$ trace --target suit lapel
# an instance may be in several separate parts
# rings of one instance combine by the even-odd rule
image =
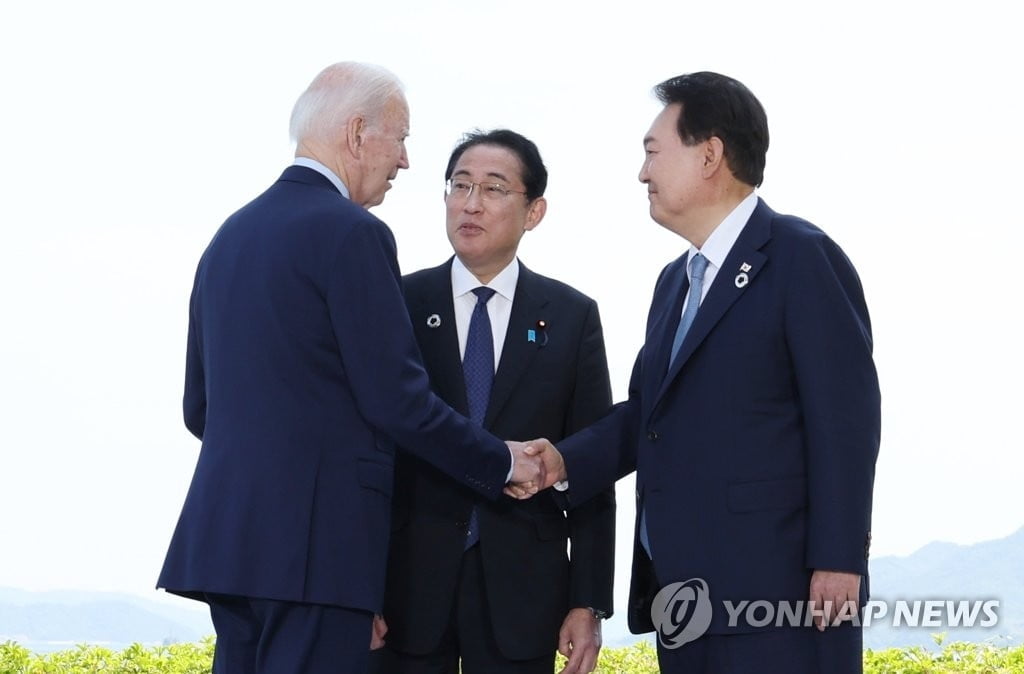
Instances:
[[[469,412],[459,348],[451,284],[451,260],[444,264],[429,271],[412,291],[412,301],[410,305],[410,314],[419,335],[422,354],[435,389],[440,396],[451,403],[453,408],[464,414]],[[436,314],[440,319],[440,324],[435,328],[428,327],[427,320]]]
[[[553,317],[545,315],[543,311],[548,302],[539,277],[520,263],[520,272],[500,360],[493,383],[484,425],[490,429],[531,362],[545,342],[549,335],[537,329],[539,320],[544,320],[549,330],[558,328],[553,324]],[[528,330],[535,330],[537,341],[529,341]]]
[[[650,372],[654,375],[645,377],[644,399],[652,402],[657,400],[657,395],[665,380],[662,374],[666,372],[676,329],[681,316],[683,300],[689,289],[689,282],[685,271],[689,254],[685,254],[668,268],[663,280],[665,287],[656,291],[664,297],[669,298],[669,306],[663,311],[659,312],[648,334],[648,342],[652,347]]]
[[[687,361],[708,336],[716,324],[743,294],[766,263],[767,258],[760,250],[770,238],[770,225],[773,213],[761,199],[731,250],[700,307],[692,325],[681,345],[676,358],[669,368],[659,388],[655,401],[661,398]],[[668,355],[662,362],[667,363]]]

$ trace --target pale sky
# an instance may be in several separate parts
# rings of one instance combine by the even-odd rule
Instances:
[[[384,64],[405,82],[412,112],[411,163],[376,213],[393,227],[404,272],[440,263],[451,253],[444,235],[443,171],[449,152],[466,129],[507,126],[536,141],[550,170],[548,215],[519,248],[524,264],[594,296],[601,308],[616,400],[623,398],[657,273],[689,245],[650,220],[639,173],[643,135],[659,108],[650,88],[671,75],[708,68],[736,77],[752,88],[768,112],[772,140],[762,195],[775,210],[800,215],[822,227],[844,248],[861,275],[871,312],[883,398],[883,437],[875,490],[873,555],[907,554],[933,539],[965,543],[1005,536],[1024,525],[1024,448],[1017,422],[1024,406],[1019,286],[1022,219],[1011,198],[1020,184],[1024,142],[1019,37],[1005,1],[893,3],[851,2],[842,10],[820,2],[726,3],[634,2],[600,11],[594,3],[394,2],[351,13],[344,2],[21,3],[3,10],[0,24],[3,162],[0,166],[0,290],[5,317],[0,335],[0,585],[34,589],[111,589],[150,596],[197,458],[198,443],[183,427],[180,410],[188,297],[197,258],[224,217],[270,185],[292,158],[286,123],[293,101],[323,66],[343,59]],[[620,483],[616,602],[624,608],[633,513],[632,477]]]

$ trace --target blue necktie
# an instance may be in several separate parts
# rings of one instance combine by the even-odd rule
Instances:
[[[671,366],[675,359],[682,343],[696,316],[700,303],[704,276],[708,262],[706,257],[698,253],[692,260],[690,264],[690,283],[686,306],[683,312],[674,337],[669,367]]]
[[[470,419],[483,426],[494,377],[494,346],[491,325],[487,309],[487,303],[496,292],[492,289],[482,286],[472,290],[477,299],[470,321],[463,361],[463,371]],[[465,545],[466,550],[479,541],[479,527],[475,506],[471,512]]]
[[[707,258],[698,253],[690,263],[690,284],[685,308],[682,313],[673,341],[671,356],[669,363],[669,369],[676,357],[683,341],[695,318],[700,304],[704,276],[708,262]],[[651,557],[650,547],[646,524],[646,509],[641,503],[640,529],[639,533],[641,545],[649,557]]]

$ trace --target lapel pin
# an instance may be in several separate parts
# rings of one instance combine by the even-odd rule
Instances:
[[[438,328],[441,324],[441,320],[439,315],[435,313],[430,315],[427,319],[426,323],[428,327],[433,328]]]
[[[539,331],[539,346],[543,347],[547,344],[548,338],[546,331],[546,321],[543,319],[539,319],[536,324],[537,331]],[[528,341],[538,341],[538,336],[534,330],[528,330]]]
[[[739,274],[735,277],[735,286],[738,288],[744,288],[749,282],[749,277],[747,273],[752,269],[751,265],[745,262],[741,264],[741,265]]]
[[[532,329],[528,329],[527,332],[527,341],[530,342],[536,342],[536,331]]]

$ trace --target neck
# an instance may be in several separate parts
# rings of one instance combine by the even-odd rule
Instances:
[[[327,147],[313,141],[305,140],[298,142],[295,153],[295,157],[303,157],[315,160],[322,164],[330,170],[351,190],[352,186],[349,180],[349,174],[344,164],[338,156],[336,152],[331,152]]]
[[[714,231],[731,212],[748,196],[753,192],[753,187],[740,183],[732,183],[717,191],[708,203],[694,210],[684,222],[668,228],[684,238],[697,248],[701,248]]]
[[[463,264],[473,275],[480,283],[486,285],[511,263],[515,256],[514,256],[499,262],[476,265],[472,265],[466,260],[459,258]]]

